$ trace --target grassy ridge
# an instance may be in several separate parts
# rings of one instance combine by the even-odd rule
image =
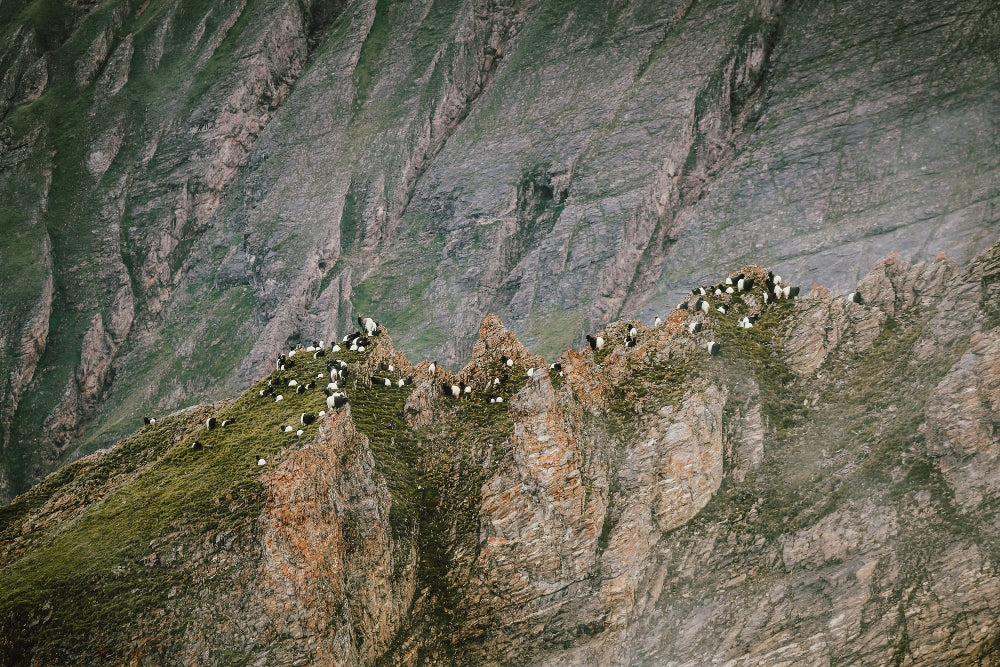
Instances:
[[[206,578],[240,574],[223,570],[206,575],[197,559],[220,534],[243,536],[241,559],[260,558],[255,542],[247,539],[266,502],[260,475],[280,462],[289,450],[314,438],[319,422],[306,427],[302,436],[282,431],[284,424],[299,428],[298,414],[325,409],[326,360],[338,357],[352,364],[362,358],[358,353],[344,352],[314,361],[307,352],[296,356],[293,369],[273,373],[234,401],[185,412],[148,425],[98,459],[86,459],[66,468],[0,511],[0,538],[11,546],[28,518],[45,504],[78,504],[79,516],[27,535],[0,572],[0,650],[11,656],[28,656],[33,645],[56,647],[64,640],[79,645],[86,638],[114,643],[115,628],[127,627],[131,618],[151,618],[154,610],[183,604],[184,596],[207,586]],[[457,603],[455,583],[447,579],[452,557],[439,538],[446,532],[475,540],[479,487],[503,457],[513,426],[505,404],[493,405],[484,398],[444,403],[451,417],[414,431],[406,423],[402,409],[413,387],[369,387],[364,378],[350,377],[348,385],[352,416],[359,430],[369,438],[379,474],[384,475],[393,498],[392,521],[398,540],[418,540],[418,579],[432,611],[448,623]],[[279,380],[282,402],[259,394],[269,379]],[[317,387],[300,395],[286,384],[291,379],[317,381]],[[203,424],[207,415],[234,420],[233,425],[208,431]],[[24,619],[43,621],[29,633],[23,634]],[[190,447],[196,439],[204,446],[199,451]],[[267,466],[257,466],[257,457],[266,458]],[[174,552],[185,554],[181,559],[168,558]]]
[[[10,631],[17,619],[30,618],[51,604],[51,619],[33,633],[33,643],[120,625],[139,612],[147,612],[165,603],[167,590],[193,582],[192,563],[149,564],[155,540],[177,545],[248,525],[259,515],[265,500],[259,476],[279,461],[287,448],[315,436],[317,424],[306,427],[304,436],[281,432],[280,425],[297,424],[300,412],[325,409],[325,397],[320,389],[297,395],[294,388],[284,388],[282,402],[257,394],[267,383],[263,380],[236,401],[178,417],[166,418],[136,433],[95,463],[82,461],[16,501],[0,514],[0,535],[10,539],[26,515],[61,491],[60,483],[72,483],[85,466],[89,477],[118,476],[130,457],[154,459],[149,464],[115,485],[105,499],[68,526],[60,526],[35,539],[35,549],[0,570],[0,589],[6,592],[0,603],[0,618],[7,624],[4,641],[11,642]],[[276,379],[313,378],[326,369],[324,361],[310,359],[290,372],[272,374]],[[208,414],[236,421],[230,426],[209,431],[202,425],[182,437],[183,425]],[[197,451],[190,447],[196,438],[205,448]],[[268,460],[268,466],[257,466],[258,455]],[[76,502],[87,503],[86,488]]]

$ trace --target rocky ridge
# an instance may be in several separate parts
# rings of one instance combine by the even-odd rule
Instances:
[[[760,291],[707,298],[731,305],[731,313],[676,311],[655,329],[627,319],[601,330],[606,349],[564,352],[558,371],[530,352],[493,315],[483,321],[471,362],[458,373],[409,364],[382,329],[366,353],[295,354],[295,367],[269,375],[237,400],[166,416],[114,447],[67,466],[0,513],[1,647],[10,664],[105,661],[182,664],[417,664],[435,661],[463,664],[992,664],[998,640],[997,503],[996,373],[1000,252],[999,243],[964,268],[948,258],[914,266],[890,256],[859,283],[862,305],[818,289],[764,308]],[[299,437],[278,427],[325,406],[319,389],[296,394],[286,382],[324,374],[331,355],[349,362],[348,407],[325,414]],[[415,382],[407,387],[371,386],[368,379],[388,365]],[[475,387],[463,401],[445,396],[440,383],[455,379]],[[236,419],[228,428],[205,430],[206,415]],[[761,314],[753,329],[737,328],[735,318],[752,311]],[[711,338],[722,343],[720,356],[708,356],[703,344]],[[635,348],[621,345],[631,326],[640,329]],[[692,317],[706,324],[703,333],[687,333]],[[491,380],[507,370],[510,378],[495,390]]]

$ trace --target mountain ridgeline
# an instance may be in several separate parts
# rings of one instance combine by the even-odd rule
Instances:
[[[553,364],[527,350],[494,314],[484,318],[468,364],[456,374],[425,361],[413,365],[380,327],[363,350],[302,348],[237,398],[160,416],[116,445],[62,468],[0,511],[0,654],[4,664],[681,665],[729,664],[986,665],[999,661],[1000,443],[995,426],[1000,399],[1000,242],[963,267],[947,257],[914,266],[892,256],[875,265],[850,300],[816,287],[793,299],[764,300],[763,270],[749,265],[739,272],[759,278],[750,290],[706,294],[710,308],[676,308],[655,327],[624,319],[595,332],[604,346],[565,351]],[[332,407],[325,394],[346,392],[347,404]],[[472,387],[454,396],[451,385]]]
[[[142,417],[241,393],[265,371],[276,354],[303,340],[329,338],[363,313],[383,321],[406,353],[458,366],[469,358],[483,316],[496,312],[529,348],[550,358],[617,317],[664,313],[686,288],[744,264],[768,264],[792,281],[847,291],[877,259],[893,251],[908,262],[929,261],[942,250],[964,264],[997,237],[1000,8],[993,0],[849,0],[837,3],[773,0],[634,0],[590,2],[559,0],[11,0],[0,5],[0,462],[0,501],[8,502],[62,464],[122,439],[140,425]]]

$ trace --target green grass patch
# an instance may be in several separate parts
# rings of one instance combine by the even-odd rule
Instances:
[[[354,312],[375,318],[391,331],[396,332],[399,345],[409,354],[416,356],[432,355],[434,349],[448,340],[451,336],[444,328],[433,322],[428,322],[427,313],[434,311],[426,295],[433,276],[433,250],[419,246],[414,240],[408,239],[406,243],[397,244],[398,255],[382,264],[385,268],[380,274],[369,278],[354,287],[352,302]]]
[[[187,92],[187,100],[192,107],[198,104],[210,89],[219,85],[220,81],[227,81],[226,73],[236,66],[235,56],[238,47],[246,41],[246,33],[252,24],[253,19],[260,4],[259,0],[249,0],[234,24],[228,31],[225,37],[205,63],[195,74],[193,81]],[[205,32],[208,36],[218,30],[227,17],[214,11],[208,11]]]
[[[165,605],[170,590],[192,593],[190,587],[205,580],[183,559],[167,563],[156,556],[190,543],[189,553],[213,533],[250,531],[266,502],[259,476],[281,461],[289,450],[313,439],[319,424],[308,426],[302,438],[282,430],[286,424],[299,428],[298,414],[324,410],[328,360],[339,357],[352,365],[363,358],[357,353],[343,352],[316,360],[306,352],[295,356],[292,369],[272,373],[234,401],[166,418],[140,430],[100,458],[82,460],[60,471],[11,505],[0,508],[0,539],[9,547],[30,514],[56,498],[63,507],[72,499],[74,515],[30,533],[0,572],[2,645],[13,654],[29,655],[35,646],[56,646],[84,641]],[[421,429],[411,429],[404,419],[404,405],[413,387],[370,387],[356,375],[348,380],[351,415],[359,431],[369,438],[378,473],[385,477],[393,500],[391,520],[397,541],[406,544],[418,541],[418,584],[427,591],[428,611],[438,626],[462,622],[455,615],[460,598],[449,544],[474,545],[478,534],[479,488],[507,456],[513,425],[506,404],[489,404],[484,395],[460,402],[440,397],[448,417]],[[37,618],[43,611],[52,616],[28,635],[19,634],[25,619]],[[210,413],[219,420],[234,419],[233,425],[208,431],[201,421]],[[287,382],[316,380],[317,387],[299,395]],[[258,394],[273,379],[284,400]],[[456,540],[440,540],[441,534],[457,535]],[[267,459],[267,466],[257,466],[257,456]],[[524,384],[512,381],[511,393]],[[196,439],[202,449],[190,447]]]
[[[356,112],[365,105],[377,80],[381,57],[389,38],[391,23],[389,14],[392,4],[392,0],[378,0],[375,10],[375,17],[368,34],[362,46],[354,73],[355,77],[356,87],[354,104]]]
[[[578,340],[580,333],[583,329],[583,313],[579,310],[560,310],[556,309],[545,314],[532,315],[524,325],[525,331],[523,335],[519,332],[519,337],[526,346],[547,359],[557,359],[564,350]]]
[[[1000,326],[1000,301],[997,297],[1000,292],[1000,273],[991,273],[983,276],[981,281],[982,295],[979,305],[979,309],[985,316],[985,323],[984,330],[988,330]]]
[[[33,632],[30,643],[58,645],[68,637],[81,638],[123,624],[134,615],[146,614],[164,602],[168,588],[191,582],[191,574],[182,563],[172,566],[150,565],[151,540],[169,535],[173,544],[200,540],[212,532],[244,525],[259,513],[263,502],[254,455],[258,452],[274,454],[281,445],[276,437],[267,438],[248,428],[198,432],[174,441],[175,434],[187,431],[182,417],[145,428],[97,462],[81,461],[14,503],[6,512],[5,538],[27,512],[66,488],[62,484],[73,482],[68,494],[86,508],[74,519],[65,521],[35,537],[29,553],[0,569],[0,585],[6,594],[0,602],[0,623],[9,628],[38,615],[41,609],[50,608],[51,619]],[[247,417],[236,404],[222,410],[220,416]],[[196,453],[189,448],[193,436],[213,447]],[[102,501],[86,507],[97,490],[108,494]],[[28,638],[7,637],[7,642],[24,643]]]
[[[50,51],[60,46],[69,36],[73,26],[74,18],[73,12],[67,2],[63,0],[37,0],[29,5],[20,16],[22,20],[30,23],[37,36],[43,51]]]
[[[191,575],[183,565],[150,567],[148,563],[153,539],[166,539],[173,544],[200,540],[210,533],[248,526],[260,513],[264,500],[259,475],[279,461],[286,448],[303,441],[294,434],[281,431],[282,424],[298,425],[298,414],[325,409],[325,397],[319,388],[300,395],[290,388],[283,389],[284,401],[257,395],[267,382],[263,380],[236,401],[204,413],[235,420],[232,425],[210,431],[196,424],[194,432],[176,440],[185,418],[165,419],[138,432],[95,463],[85,461],[72,465],[2,511],[0,526],[7,532],[33,510],[64,489],[64,484],[98,488],[111,479],[113,487],[103,501],[85,510],[79,518],[36,537],[35,549],[0,569],[0,587],[8,593],[0,603],[0,620],[27,618],[48,603],[52,608],[52,618],[31,640],[41,643],[115,626],[135,614],[146,614],[163,602],[167,589],[190,582]],[[310,360],[285,373],[271,375],[285,382],[293,376],[304,380],[326,371],[324,360]],[[195,438],[205,447],[198,451],[190,448]],[[263,456],[270,464],[259,468],[256,457]],[[309,437],[315,435],[317,424],[305,428]],[[136,462],[143,464],[133,477]],[[86,504],[86,493],[78,501]]]
[[[755,379],[761,392],[762,411],[772,425],[779,429],[793,426],[803,414],[801,391],[798,387],[798,379],[783,360],[780,339],[784,332],[786,321],[795,311],[794,302],[787,300],[780,300],[761,311],[759,318],[752,329],[742,329],[736,324],[743,313],[744,300],[734,298],[732,310],[725,316],[710,308],[709,316],[714,332],[715,339],[721,346],[720,354],[727,360],[725,374],[740,373]]]
[[[603,348],[594,350],[593,353],[595,361],[598,365],[602,364],[606,359],[614,350],[616,343],[613,341],[609,340],[607,336],[601,336],[605,338]]]
[[[341,217],[341,234],[340,239],[342,254],[347,252],[357,243],[359,229],[362,223],[357,207],[357,196],[353,184],[348,190],[346,194]]]
[[[30,316],[31,310],[41,295],[41,284],[47,276],[42,251],[43,240],[39,229],[30,225],[27,214],[11,207],[2,207],[0,211],[0,230],[4,231],[0,237],[0,265],[3,279],[0,283],[0,303],[6,312],[21,313]]]
[[[434,0],[433,4],[414,36],[413,43],[416,64],[415,71],[418,76],[422,74],[444,42],[461,7],[461,0]]]
[[[697,361],[689,355],[671,352],[665,358],[657,360],[651,357],[645,360],[628,375],[626,379],[613,387],[609,404],[611,412],[623,421],[623,425],[638,419],[640,415],[653,412],[666,405],[679,406],[684,395],[690,391],[692,384],[701,374]]]

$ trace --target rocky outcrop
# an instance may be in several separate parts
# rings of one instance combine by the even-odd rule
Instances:
[[[385,652],[402,622],[414,593],[414,553],[395,549],[389,516],[392,500],[384,480],[377,472],[367,438],[356,430],[348,411],[324,421],[313,443],[292,455],[263,481],[269,495],[261,523],[264,550],[262,603],[272,621],[268,636],[281,639],[267,646],[271,660],[293,662],[305,655],[315,664],[372,664]],[[396,563],[394,558],[402,556],[404,562]]]
[[[48,81],[47,58],[38,52],[35,33],[26,26],[20,26],[10,35],[8,46],[0,55],[0,65],[4,72],[0,84],[0,118],[5,117],[10,110],[19,105],[32,102],[40,96]]]
[[[134,52],[133,35],[127,35],[119,44],[103,66],[103,70],[95,85],[95,107],[102,105],[119,92],[128,83],[128,73],[130,69]]]
[[[808,377],[816,373],[823,364],[830,352],[842,344],[860,352],[869,349],[881,330],[887,315],[879,308],[873,318],[871,308],[864,308],[842,298],[830,299],[828,291],[825,299],[810,300],[802,316],[796,322],[796,326],[787,334],[787,347],[790,368],[801,376]]]
[[[0,584],[18,594],[0,601],[0,641],[14,661],[87,662],[95,655],[130,657],[155,664],[232,662],[352,664],[497,663],[546,664],[961,664],[988,661],[995,650],[998,600],[994,418],[999,330],[988,295],[1000,268],[1000,243],[964,269],[949,259],[914,266],[891,257],[860,282],[865,303],[855,305],[818,288],[798,299],[764,307],[759,293],[713,297],[732,306],[730,314],[676,312],[655,330],[626,319],[599,332],[608,343],[603,350],[566,351],[557,370],[529,352],[495,315],[483,320],[470,364],[456,373],[410,364],[381,327],[366,353],[335,353],[348,362],[350,407],[330,411],[297,436],[282,425],[326,403],[318,389],[275,402],[263,380],[238,400],[168,417],[106,452],[85,458],[19,499],[0,514]],[[78,618],[62,592],[80,586],[71,546],[111,520],[124,521],[120,506],[144,513],[135,535],[106,528],[104,546],[89,555],[115,576],[86,580],[94,618],[107,613],[120,587],[149,586],[163,594],[131,602],[127,619],[68,644]],[[322,376],[328,358],[301,352],[291,370],[268,376],[286,390],[288,378]],[[439,383],[454,377],[474,387],[462,400],[444,394]],[[387,387],[369,380],[375,372],[414,378],[414,385]],[[237,420],[227,429],[205,430],[207,413]],[[737,328],[733,320],[749,311],[761,314],[752,330]],[[709,338],[724,343],[718,357],[703,350]],[[636,346],[623,345],[630,328],[637,328]],[[694,318],[705,326],[700,334],[687,333]],[[183,501],[163,489],[178,485]]]
[[[945,478],[956,491],[955,501],[966,510],[975,510],[994,494],[993,483],[998,464],[1000,436],[997,432],[997,416],[1000,412],[1000,379],[997,375],[997,356],[1000,352],[1000,331],[992,329],[987,332],[974,334],[969,349],[935,388],[928,402],[926,427],[928,443],[928,454],[938,461]]]

